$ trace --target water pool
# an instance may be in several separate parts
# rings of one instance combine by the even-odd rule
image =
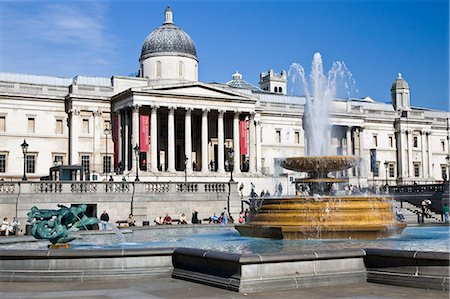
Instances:
[[[193,226],[185,227],[181,226],[163,227],[141,230],[136,230],[128,234],[124,234],[126,242],[121,242],[119,237],[113,234],[104,234],[96,233],[88,234],[84,233],[71,243],[73,249],[124,248],[185,247],[190,247],[236,253],[287,253],[302,250],[336,249],[353,248],[377,248],[426,251],[440,251],[449,252],[449,226],[407,227],[401,235],[385,239],[371,240],[275,240],[259,238],[241,237],[237,231],[231,226],[217,226],[205,227],[199,226]],[[48,241],[40,241],[1,245],[0,249],[11,249],[15,248],[26,249],[46,249]]]

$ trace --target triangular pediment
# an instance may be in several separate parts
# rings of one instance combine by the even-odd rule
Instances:
[[[246,94],[231,90],[227,87],[222,88],[212,84],[208,84],[196,82],[194,83],[176,84],[170,85],[147,87],[140,88],[140,92],[147,92],[151,94],[160,93],[158,94],[173,95],[189,97],[211,98],[220,99],[231,99],[244,101],[248,100],[255,101],[255,97],[250,94]]]

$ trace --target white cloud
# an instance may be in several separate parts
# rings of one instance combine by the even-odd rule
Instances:
[[[110,62],[114,61],[116,53],[114,45],[117,38],[109,30],[107,15],[108,11],[107,2],[85,2],[59,3],[55,2],[35,4],[28,2],[4,2],[0,7],[0,71],[36,73],[71,77],[78,74],[104,75],[108,76],[112,74],[114,66]]]

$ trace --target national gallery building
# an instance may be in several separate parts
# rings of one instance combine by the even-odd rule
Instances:
[[[282,183],[285,192],[293,194],[295,180],[304,175],[281,169],[277,163],[279,158],[306,155],[307,143],[302,123],[305,101],[304,97],[286,95],[287,80],[285,71],[278,73],[271,70],[260,74],[259,86],[250,85],[237,71],[227,83],[204,83],[198,81],[199,62],[194,43],[188,34],[174,24],[172,11],[167,7],[163,23],[145,38],[142,48],[139,73],[136,77],[114,76],[109,78],[77,76],[73,79],[22,74],[0,73],[0,177],[6,181],[20,180],[25,173],[28,180],[38,180],[49,175],[49,168],[58,165],[79,165],[84,180],[99,181],[108,180],[111,174],[115,181],[134,180],[137,172],[141,181],[204,182],[211,181],[228,182],[232,168],[234,180],[245,185],[244,193],[248,193],[252,182],[256,187],[256,193],[263,189],[273,193],[276,184]],[[358,155],[363,161],[357,169],[333,174],[354,185],[417,184],[442,182],[448,176],[450,124],[450,112],[411,107],[409,85],[400,73],[390,88],[391,103],[378,102],[368,97],[361,99],[343,99],[334,101],[331,111],[332,130],[330,135],[333,155]],[[376,167],[371,169],[369,153],[376,151]],[[25,141],[28,146],[25,153],[21,146]]]

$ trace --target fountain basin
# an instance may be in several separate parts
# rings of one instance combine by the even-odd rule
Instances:
[[[305,157],[291,157],[282,159],[280,164],[283,168],[294,171],[301,172],[306,172],[314,174],[325,174],[332,171],[340,171],[348,169],[357,165],[359,161],[359,158],[354,156],[307,156]]]
[[[249,223],[235,226],[242,236],[282,239],[371,239],[384,238],[401,233],[407,224],[397,222],[392,209],[391,198],[386,196],[347,196],[337,197],[331,196],[317,197],[307,196],[305,197],[277,198],[264,198],[258,209],[251,214]]]

